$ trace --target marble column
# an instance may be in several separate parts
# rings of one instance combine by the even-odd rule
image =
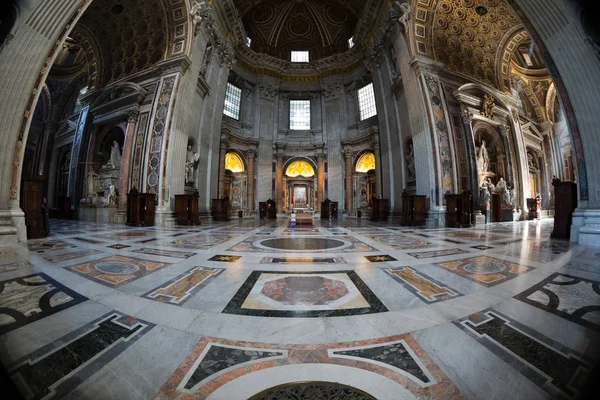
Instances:
[[[279,153],[276,156],[276,194],[277,212],[283,212],[284,208],[284,193],[285,189],[283,179],[283,166],[284,158],[283,154]]]
[[[220,144],[219,160],[218,169],[219,178],[218,185],[218,194],[220,199],[224,198],[226,194],[225,169],[225,161],[227,150],[229,146],[228,140],[226,136],[222,136]]]
[[[353,150],[349,149],[344,150],[345,166],[345,202],[344,211],[351,211],[352,193],[352,172]]]
[[[474,137],[472,126],[473,114],[471,114],[468,108],[464,107],[462,109],[462,119],[464,130],[465,143],[467,148],[468,168],[470,179],[470,190],[472,194],[473,204],[472,203],[473,213],[471,223],[474,224],[476,223],[475,219],[477,214],[480,214],[479,193],[479,181],[476,159],[476,155]]]
[[[382,178],[381,180],[382,172],[382,164],[380,150],[380,141],[378,132],[374,132],[372,139],[372,147],[374,151],[376,165],[375,166],[375,191],[378,198],[383,198],[381,184]]]
[[[248,208],[251,212],[255,210],[255,167],[256,151],[251,148],[248,152],[248,163],[247,200]]]
[[[317,183],[316,181],[317,187],[317,203],[316,207],[319,212],[321,211],[321,204],[324,200],[324,154],[320,153],[317,156]]]
[[[126,215],[127,211],[127,197],[126,195],[128,190],[130,178],[130,169],[133,146],[135,139],[135,130],[139,116],[139,109],[134,109],[129,112],[125,135],[122,157],[121,170],[120,174],[119,187],[118,212],[119,215]]]

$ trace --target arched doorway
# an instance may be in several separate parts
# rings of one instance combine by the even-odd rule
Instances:
[[[244,211],[248,209],[247,196],[247,189],[248,185],[247,180],[247,165],[242,155],[238,152],[230,149],[226,154],[224,167],[226,171],[225,176],[225,196],[230,199],[229,204],[231,215],[237,215],[240,211]]]
[[[308,159],[293,159],[288,162],[284,169],[285,205],[286,209],[298,212],[311,212],[317,207],[316,202],[316,166]]]
[[[369,150],[361,153],[357,158],[354,166],[353,187],[353,202],[352,211],[365,211],[371,208],[371,200],[376,193],[376,161],[375,154]]]

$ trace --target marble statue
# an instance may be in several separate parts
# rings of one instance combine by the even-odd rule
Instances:
[[[512,204],[511,201],[510,194],[505,180],[501,177],[497,185],[496,186],[496,191],[501,193],[500,194],[502,195],[502,199],[504,204]]]
[[[194,184],[194,171],[199,159],[200,155],[196,151],[196,153],[192,151],[192,146],[188,145],[186,158],[185,169],[185,184]]]
[[[407,156],[406,157],[407,168],[410,177],[415,177],[415,169],[414,152],[413,145],[411,142],[409,145],[409,152]]]
[[[113,141],[113,145],[112,143],[110,158],[107,164],[107,167],[112,167],[113,169],[120,168],[121,166],[122,160],[122,156],[119,144],[115,141]]]
[[[489,157],[488,152],[486,146],[485,140],[482,140],[481,145],[478,152],[477,159],[477,166],[480,172],[484,173],[489,171]]]
[[[118,200],[115,187],[112,183],[109,183],[107,187],[106,204],[109,205],[116,205]]]
[[[480,191],[479,195],[480,201],[480,206],[485,206],[489,203],[490,197],[490,192],[488,187],[485,180],[484,180],[480,186]]]
[[[490,95],[485,94],[484,98],[483,107],[481,111],[481,115],[492,120],[494,119],[493,111],[495,105],[494,98]]]

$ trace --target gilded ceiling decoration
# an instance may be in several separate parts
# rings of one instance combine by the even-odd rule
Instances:
[[[414,30],[415,46],[416,53],[430,57],[445,64],[449,70],[466,75],[476,80],[496,86],[498,72],[495,63],[498,48],[502,46],[505,34],[522,24],[510,6],[503,0],[415,0]]]
[[[478,80],[492,85],[496,85],[496,51],[500,47],[504,34],[512,28],[520,25],[520,21],[509,5],[503,0],[486,0],[482,1],[468,0],[440,0],[437,6],[433,23],[433,46],[436,60],[445,64],[448,69],[474,78]],[[487,9],[485,13],[476,8],[483,5]]]
[[[358,23],[358,19],[363,13],[367,1],[361,0],[349,0],[345,1],[333,0],[289,0],[267,1],[233,0],[243,20],[244,27],[252,41],[252,49],[257,52],[264,53],[285,60],[289,59],[291,50],[308,50],[312,61],[321,58],[346,51],[348,47],[347,40],[353,35]]]
[[[365,173],[369,171],[370,170],[375,170],[376,165],[375,162],[375,156],[374,154],[369,152],[370,153],[365,153],[361,155],[356,164],[356,172],[360,172]]]
[[[234,173],[243,172],[244,172],[245,168],[244,167],[244,163],[242,159],[237,153],[234,152],[230,152],[226,154],[225,161],[225,169],[230,171]]]
[[[315,175],[315,172],[312,166],[306,161],[299,160],[293,162],[287,167],[286,172],[286,176],[291,177],[303,176],[304,177],[311,177]]]
[[[164,59],[184,52],[187,28],[187,13],[184,0],[94,0],[82,16],[76,26],[80,27],[79,31],[89,33],[89,40],[97,45],[101,54],[99,77],[99,88],[105,86],[110,83],[146,69]]]

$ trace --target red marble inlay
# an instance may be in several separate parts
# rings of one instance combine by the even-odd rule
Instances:
[[[391,379],[409,390],[418,399],[435,399],[452,400],[465,399],[459,390],[434,362],[430,357],[409,334],[395,336],[369,340],[324,344],[302,345],[287,345],[247,342],[208,337],[201,338],[190,353],[154,397],[155,400],[177,399],[182,400],[205,399],[222,386],[240,377],[257,371],[280,366],[299,364],[313,364],[317,363],[342,365],[373,372]],[[279,351],[288,350],[288,358],[259,360],[251,364],[238,367],[233,367],[202,385],[193,395],[176,390],[188,372],[209,343],[213,343],[238,347]],[[419,359],[437,382],[429,386],[423,387],[405,375],[399,373],[391,367],[385,367],[368,362],[329,356],[328,350],[370,346],[376,344],[385,344],[403,340]]]

